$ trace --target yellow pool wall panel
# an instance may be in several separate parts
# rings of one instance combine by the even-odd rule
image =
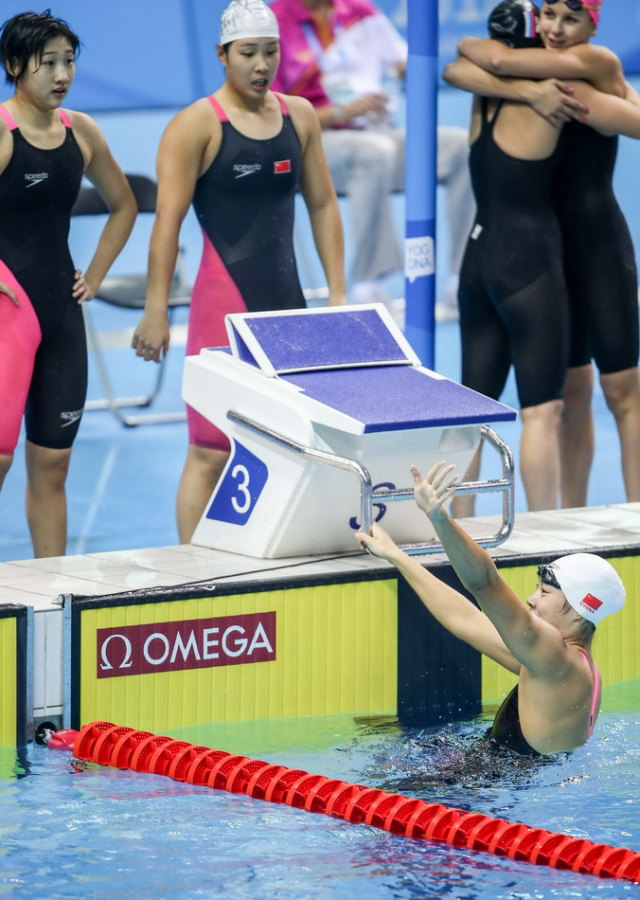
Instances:
[[[397,581],[393,579],[353,583],[328,584],[160,602],[86,608],[81,614],[80,637],[81,652],[79,721],[103,719],[154,731],[179,728],[204,722],[233,721],[342,714],[395,714],[397,701]],[[276,658],[269,661],[104,678],[97,678],[97,629],[224,617],[274,612],[276,619]]]
[[[2,688],[0,692],[0,747],[16,747],[18,740],[17,728],[18,696],[19,690],[17,681],[18,677],[18,633],[17,620],[15,616],[0,617],[0,676]]]

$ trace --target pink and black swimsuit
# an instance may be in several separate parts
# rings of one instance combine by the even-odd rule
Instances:
[[[198,354],[203,347],[228,345],[223,317],[230,313],[304,308],[305,304],[298,276],[293,247],[293,227],[295,196],[301,169],[301,146],[283,98],[276,94],[282,110],[282,128],[274,138],[260,140],[247,137],[234,128],[224,110],[214,97],[208,98],[222,126],[221,146],[211,166],[197,181],[192,203],[203,233],[203,255],[192,295],[187,346],[187,355]],[[190,443],[207,448],[229,450],[229,442],[225,435],[189,407],[187,413]]]
[[[61,145],[53,149],[39,149],[28,142],[5,107],[0,106],[0,114],[12,131],[13,151],[10,161],[0,176],[0,280],[13,289],[19,300],[17,308],[7,295],[0,293],[0,403],[3,413],[0,419],[0,455],[12,455],[18,441],[23,414],[28,439],[35,444],[54,449],[65,449],[71,446],[77,433],[86,395],[87,375],[86,341],[82,310],[72,296],[74,268],[68,245],[68,237],[71,211],[79,190],[84,166],[83,157],[73,134],[69,118],[62,109],[59,114],[67,132]]]

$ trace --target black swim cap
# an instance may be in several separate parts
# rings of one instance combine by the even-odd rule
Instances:
[[[539,37],[538,26],[539,8],[530,0],[504,0],[491,11],[488,21],[489,36],[493,39],[498,40],[514,48],[538,47],[543,45]]]

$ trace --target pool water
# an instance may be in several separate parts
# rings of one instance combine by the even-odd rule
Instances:
[[[438,844],[395,836],[383,831],[246,797],[176,782],[166,777],[118,770],[72,759],[72,754],[32,745],[24,759],[0,755],[0,898],[105,898],[123,900],[189,898],[423,898],[544,900],[548,898],[640,898],[640,885],[574,874]],[[216,727],[177,736],[193,742],[435,802],[640,851],[640,712],[602,714],[595,735],[587,747],[543,762],[478,752],[478,739],[488,727],[485,719],[436,729],[405,728],[392,720],[313,719],[307,722]]]

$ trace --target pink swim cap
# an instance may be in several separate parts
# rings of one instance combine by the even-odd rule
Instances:
[[[595,27],[598,25],[602,4],[601,0],[582,0],[582,4],[584,8],[588,13],[592,19]]]
[[[575,11],[583,9],[588,13],[594,23],[594,27],[597,27],[599,21],[601,6],[602,8],[602,0],[563,0],[569,8]],[[558,0],[545,0],[549,4],[555,4]]]

